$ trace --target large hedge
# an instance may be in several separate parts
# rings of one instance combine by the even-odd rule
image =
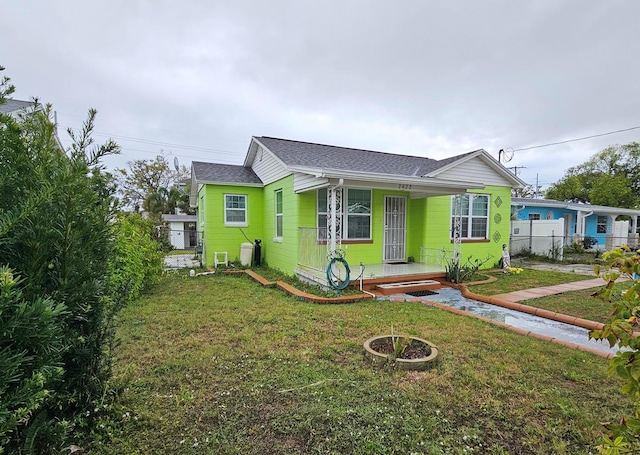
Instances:
[[[49,115],[50,109],[45,107],[15,118],[0,114],[0,267],[0,374],[0,453],[57,453],[71,441],[75,441],[92,428],[91,411],[107,394],[106,384],[111,374],[111,347],[113,343],[113,319],[118,310],[139,292],[161,267],[161,258],[141,223],[117,216],[114,181],[100,164],[101,158],[119,150],[113,141],[97,147],[90,138],[96,112],[91,110],[80,134],[72,135],[73,147],[62,151]],[[4,88],[0,83],[0,103]],[[3,80],[6,94],[8,81]]]

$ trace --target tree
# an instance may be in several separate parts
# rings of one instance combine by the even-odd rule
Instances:
[[[512,197],[525,198],[533,198],[540,195],[540,192],[536,192],[534,186],[530,184],[527,184],[524,188],[514,189],[512,191]]]
[[[189,171],[184,165],[176,171],[171,170],[168,162],[165,156],[159,155],[153,160],[137,160],[128,162],[129,170],[123,169],[116,169],[123,203],[135,212],[142,210],[149,212],[153,216],[158,218],[161,213],[171,213],[175,208],[188,206],[188,194],[185,189],[184,182],[188,179]]]
[[[545,194],[547,198],[574,202],[578,202],[629,208],[636,208],[640,203],[640,144],[635,142],[624,145],[615,145],[606,148],[582,164],[568,169],[562,179],[550,187]]]
[[[162,257],[157,244],[152,239],[150,221],[120,216],[116,209],[116,186],[112,175],[106,172],[101,159],[120,150],[112,140],[97,146],[91,136],[97,111],[91,109],[80,133],[69,132],[74,143],[67,151],[60,148],[49,107],[36,105],[33,109],[16,117],[0,114],[0,453],[59,453],[70,436],[81,437],[93,428],[95,409],[109,402],[112,392],[109,388],[116,313],[158,275],[162,268]],[[11,90],[7,77],[0,80],[0,104]]]
[[[640,338],[633,337],[640,325],[640,269],[640,255],[631,251],[627,248],[618,248],[603,254],[602,258],[605,264],[602,270],[596,265],[596,274],[602,271],[602,277],[608,282],[594,295],[612,304],[612,315],[610,321],[600,330],[590,331],[590,337],[600,340],[607,340],[612,348],[617,344],[620,349],[609,363],[609,373],[618,375],[624,382],[622,393],[628,396],[635,409],[634,415],[622,418],[619,423],[611,423],[606,425],[612,434],[604,438],[603,444],[597,448],[600,453],[610,455],[625,453],[640,453]],[[632,279],[632,286],[622,292],[613,285],[622,275]]]

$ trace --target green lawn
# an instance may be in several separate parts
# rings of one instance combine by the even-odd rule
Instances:
[[[494,277],[498,279],[491,283],[467,286],[471,292],[488,296],[538,287],[549,286],[558,284],[592,279],[597,277],[571,273],[562,273],[558,272],[529,269],[525,269],[520,273],[505,274],[501,271],[481,271],[482,274],[488,277]]]
[[[378,301],[346,305],[316,305],[298,301],[277,290],[262,288],[247,277],[218,275],[190,278],[183,275],[170,275],[121,314],[116,373],[132,377],[119,405],[117,420],[104,418],[104,438],[100,437],[89,453],[100,454],[425,454],[593,454],[602,432],[599,422],[616,419],[622,412],[615,404],[627,402],[619,392],[620,382],[606,375],[606,359],[514,333],[491,324],[414,303]],[[363,358],[362,344],[368,337],[392,331],[421,336],[437,344],[442,358],[435,370],[419,373],[372,368]]]
[[[591,289],[567,292],[561,294],[523,301],[521,303],[539,308],[543,308],[552,311],[582,318],[594,321],[605,323],[610,321],[613,308],[612,303],[606,302],[599,298],[592,295],[600,289],[597,287]],[[625,291],[633,284],[631,281],[615,283],[613,290],[613,294],[619,298],[620,293]]]
[[[599,287],[584,290],[567,292],[540,298],[527,300],[519,302],[527,305],[598,322],[609,322],[613,308],[611,303],[603,301],[599,298],[592,296]],[[468,286],[470,290],[475,293],[485,295],[492,295],[536,287],[547,286],[562,283],[590,279],[590,276],[525,269],[522,273],[509,275],[498,272],[490,272],[489,275],[497,278],[497,282],[481,285]],[[619,282],[614,285],[614,294],[618,294],[629,288],[631,282]]]

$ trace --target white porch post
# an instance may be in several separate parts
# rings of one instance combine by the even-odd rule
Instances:
[[[452,258],[454,263],[458,263],[460,259],[461,253],[461,242],[462,220],[462,195],[458,194],[453,197],[453,230],[452,235],[453,239]]]
[[[342,205],[342,189],[339,185],[328,188],[327,195],[327,215],[327,231],[329,239],[327,243],[328,255],[334,256],[336,250],[341,248],[341,218],[340,213]]]

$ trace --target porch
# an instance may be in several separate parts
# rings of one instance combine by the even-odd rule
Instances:
[[[453,256],[453,248],[431,248],[421,247],[419,257],[405,261],[382,263],[359,263],[357,257],[351,258],[347,255],[345,259],[349,266],[350,271],[349,275],[352,285],[359,287],[361,279],[364,289],[370,289],[381,284],[415,281],[431,280],[445,277],[447,261]],[[329,286],[326,274],[331,257],[327,242],[323,240],[324,231],[313,228],[300,228],[298,265],[295,271],[297,275],[306,280],[324,286]],[[342,279],[346,277],[346,269],[342,263],[336,262],[334,273]]]

